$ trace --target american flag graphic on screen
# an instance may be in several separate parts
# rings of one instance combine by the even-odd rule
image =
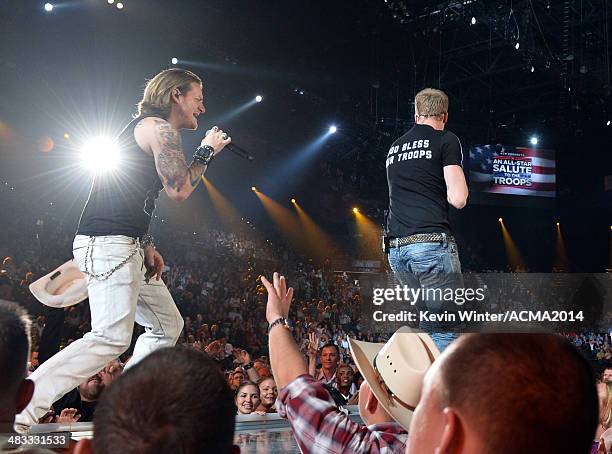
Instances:
[[[471,148],[469,153],[470,165],[470,185],[472,189],[491,193],[556,197],[556,164],[554,151],[535,148],[512,147],[501,145],[476,145]]]

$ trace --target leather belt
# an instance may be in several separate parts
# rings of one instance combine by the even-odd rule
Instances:
[[[451,242],[455,242],[454,237],[443,233],[423,233],[419,234],[416,234],[405,237],[393,238],[389,240],[389,248],[395,248],[407,245],[419,243],[443,243],[446,241]]]

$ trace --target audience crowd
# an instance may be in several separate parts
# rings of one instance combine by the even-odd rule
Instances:
[[[158,236],[158,246],[165,259],[166,269],[163,277],[185,321],[179,343],[185,353],[178,361],[186,367],[193,361],[214,362],[223,374],[223,380],[232,392],[232,414],[264,414],[277,411],[277,399],[281,391],[272,375],[266,314],[268,292],[261,281],[260,276],[271,276],[273,271],[282,270],[295,290],[290,318],[294,321],[292,335],[309,375],[327,389],[335,405],[356,404],[364,378],[351,355],[349,337],[360,341],[386,343],[390,335],[371,332],[360,321],[361,300],[359,283],[344,273],[335,273],[330,261],[319,264],[291,253],[282,246],[252,237],[209,229],[194,236],[184,232]],[[37,302],[29,292],[28,285],[71,257],[72,230],[50,214],[30,217],[20,214],[13,218],[0,220],[0,257],[4,257],[0,269],[0,300],[16,301],[29,312],[30,321],[22,325],[29,330],[31,345],[27,368],[31,371],[53,354],[90,330],[88,304],[81,304],[65,309],[50,309]],[[121,373],[130,356],[131,349],[58,401],[41,422],[92,421],[98,400],[106,388]],[[597,370],[609,370],[612,363],[612,333],[567,333],[566,337],[579,349]],[[119,406],[147,376],[146,369],[155,360],[173,362],[163,353],[157,353],[132,372],[128,372],[134,383],[125,382],[124,389],[119,389],[103,404]],[[606,405],[612,408],[612,401],[604,390],[600,387],[601,425],[612,424]],[[230,442],[205,433],[195,443],[225,446]],[[103,445],[114,442],[110,424],[107,434],[100,435],[98,452],[104,452]],[[196,378],[218,387],[216,375]],[[109,408],[103,407],[100,418],[114,419]],[[227,400],[219,401],[219,413],[227,412]],[[181,382],[169,373],[168,383]],[[138,452],[140,440],[134,440],[134,452]],[[186,425],[181,436],[193,431]],[[135,326],[134,340],[142,328]],[[192,357],[192,350],[206,355]],[[155,417],[157,409],[150,409],[151,418]],[[179,409],[181,402],[170,402]],[[131,418],[126,408],[124,418]],[[120,427],[120,419],[112,423]]]

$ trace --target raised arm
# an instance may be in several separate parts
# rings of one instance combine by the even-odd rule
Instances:
[[[312,376],[316,378],[316,358],[318,350],[319,340],[319,336],[314,332],[309,334],[308,352],[307,350],[309,360],[308,365],[308,373]]]
[[[278,388],[281,389],[300,375],[307,374],[308,370],[306,363],[290,331],[285,326],[281,325],[269,330],[269,348],[271,368]],[[293,293],[292,287],[287,290],[285,278],[274,272],[272,284],[263,275],[261,279],[268,293],[268,300],[266,310],[266,317],[269,324],[282,317],[287,319]]]
[[[206,170],[207,166],[194,162],[187,164],[182,148],[180,132],[173,128],[169,122],[163,119],[154,117],[146,117],[139,122],[134,131],[135,140],[144,151],[154,156],[156,168],[168,196],[173,200],[182,201],[188,198],[199,183],[201,177]],[[223,139],[223,132],[217,128],[203,139],[202,143],[213,147],[216,156],[232,138]]]

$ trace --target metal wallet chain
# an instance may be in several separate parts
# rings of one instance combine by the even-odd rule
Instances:
[[[124,259],[117,265],[111,269],[103,273],[94,274],[89,272],[87,264],[88,260],[88,256],[91,260],[91,247],[94,243],[95,237],[91,237],[88,243],[86,251],[85,260],[85,274],[94,279],[103,281],[107,279],[116,271],[128,262],[140,249],[139,239],[136,239],[136,245],[134,250]],[[92,264],[93,266],[93,259]]]

